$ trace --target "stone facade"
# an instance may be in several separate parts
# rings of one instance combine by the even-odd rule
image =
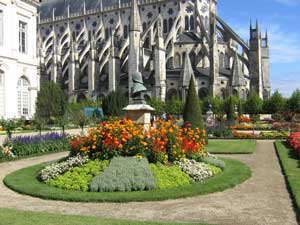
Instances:
[[[38,74],[38,66],[36,34],[37,26],[37,9],[39,1],[27,0],[0,0],[0,117],[7,118],[12,118],[24,116],[26,118],[32,118],[35,112],[35,104],[40,78]]]
[[[246,44],[218,15],[217,0],[166,0],[162,1],[154,0],[122,0],[116,1],[92,0],[88,1],[76,0],[50,0],[41,4],[38,28],[38,46],[42,80],[51,79],[61,83],[63,87],[70,97],[70,101],[78,101],[85,98],[93,98],[106,95],[110,92],[118,90],[129,96],[131,85],[131,74],[136,71],[140,71],[143,75],[143,80],[149,91],[145,97],[156,97],[162,100],[169,100],[174,95],[184,98],[187,90],[187,84],[191,75],[195,77],[198,93],[201,98],[210,94],[224,98],[230,95],[237,95],[245,99],[252,91],[257,91],[261,97],[268,98],[270,94],[270,72],[268,36],[262,37],[258,24],[255,28],[250,27],[250,42]]]

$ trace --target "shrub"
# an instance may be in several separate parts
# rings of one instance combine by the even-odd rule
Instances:
[[[87,191],[89,190],[89,186],[93,178],[94,177],[100,174],[101,170],[102,171],[108,166],[109,162],[108,160],[102,161],[101,161],[97,159],[95,160],[91,160],[86,164],[82,166],[74,168],[62,175],[58,176],[55,178],[47,181],[47,184],[60,188],[70,190]]]
[[[135,124],[130,120],[117,120],[109,122],[105,122],[96,129],[91,129],[86,136],[82,137],[78,136],[71,139],[70,143],[72,146],[72,154],[76,154],[80,152],[101,159],[110,159],[116,156],[129,156],[142,155],[147,157],[150,162],[157,162],[165,163],[169,161],[177,160],[183,157],[187,157],[191,158],[195,155],[205,155],[204,146],[206,133],[198,128],[194,129],[190,128],[181,128],[177,125],[172,123],[172,121],[156,121],[156,127],[145,132],[143,126]]]
[[[184,159],[179,160],[181,161],[175,161],[174,164],[178,165],[182,170],[183,171],[191,177],[194,181],[199,182],[197,181],[202,181],[212,176],[213,176],[213,172],[207,167],[205,163],[198,162],[194,160]]]
[[[287,141],[290,146],[298,156],[300,152],[300,132],[294,132],[296,133],[292,133],[287,139]]]
[[[150,164],[150,166],[154,175],[155,175],[157,188],[159,189],[163,189],[172,188],[184,185],[187,185],[194,181],[176,165],[168,167],[163,165],[159,163],[156,164]]]
[[[124,157],[117,157],[112,160],[109,166],[105,169],[101,175],[94,177],[90,185],[90,190],[94,192],[109,192],[118,191],[122,192],[129,191],[140,191],[153,189],[156,187],[156,183],[155,178],[149,166],[147,159],[143,158],[143,159],[132,157],[122,158]]]
[[[208,164],[218,167],[222,169],[225,169],[226,165],[224,161],[215,157],[213,157],[207,156],[209,157],[204,157],[200,160],[203,162],[207,164]]]
[[[120,92],[111,92],[110,94],[103,99],[102,104],[103,111],[105,115],[114,116],[121,116],[125,113],[122,110],[124,107],[128,105],[128,96]]]
[[[189,87],[187,96],[185,104],[183,116],[184,122],[185,124],[189,123],[191,124],[193,128],[198,128],[202,129],[203,127],[203,123],[202,114],[198,98],[196,91],[194,78],[192,77],[191,76]]]
[[[81,166],[88,162],[88,156],[78,154],[77,156],[71,157],[69,158],[65,161],[57,163],[52,164],[46,167],[40,172],[39,177],[41,180],[45,182],[51,179],[53,179],[62,174],[72,169],[77,166]]]

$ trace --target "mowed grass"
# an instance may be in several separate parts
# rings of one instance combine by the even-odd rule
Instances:
[[[251,171],[249,167],[243,163],[239,161],[231,159],[224,159],[226,166],[222,173],[219,174],[202,182],[196,182],[192,184],[170,189],[159,189],[147,191],[121,192],[106,192],[102,193],[92,192],[86,192],[66,190],[53,187],[41,182],[37,178],[38,174],[41,169],[45,167],[45,163],[26,168],[13,172],[5,177],[4,182],[6,186],[17,192],[45,199],[70,201],[85,202],[110,202],[151,201],[158,201],[162,200],[182,198],[222,191],[226,189],[231,188],[241,183],[250,177],[251,177]]]
[[[300,187],[300,166],[299,156],[296,155],[291,148],[289,148],[286,142],[282,141],[277,141],[276,143],[275,141],[275,146],[279,160],[285,176],[288,183],[289,189],[293,197],[294,202],[298,210],[298,213],[300,213],[300,191],[299,193]]]
[[[171,223],[140,221],[123,220],[102,218],[89,216],[76,216],[55,214],[36,212],[24,211],[20,211],[12,209],[0,209],[0,224],[7,225],[160,225],[158,224],[165,225],[177,225],[182,223]],[[193,224],[206,225],[201,223],[183,223],[189,225],[189,224]]]
[[[208,145],[205,146],[205,150],[213,154],[253,154],[256,148],[256,140],[208,140]]]

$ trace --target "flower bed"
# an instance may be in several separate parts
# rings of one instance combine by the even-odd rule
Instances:
[[[10,160],[10,159],[28,156],[50,152],[65,151],[70,149],[70,145],[68,139],[67,141],[66,135],[53,132],[42,135],[22,136],[18,136],[4,142],[3,147],[1,152],[0,150],[0,161]]]
[[[72,146],[72,154],[82,153],[87,154],[92,158],[107,159],[111,159],[117,156],[134,156],[139,155],[148,158],[148,161],[154,163],[158,162],[165,163],[187,157],[188,158],[192,158],[199,155],[204,155],[206,154],[204,149],[206,132],[196,128],[197,129],[187,128],[181,128],[170,121],[158,121],[155,128],[145,131],[143,127],[135,124],[130,120],[118,120],[104,123],[96,129],[91,129],[85,137],[78,136],[73,138],[70,142]]]
[[[243,139],[284,139],[288,137],[289,133],[284,131],[266,132],[255,133],[251,132],[242,132],[234,131],[233,134],[234,138]]]
[[[287,141],[289,145],[298,156],[300,152],[300,132],[294,132],[296,133],[292,133],[287,139]]]

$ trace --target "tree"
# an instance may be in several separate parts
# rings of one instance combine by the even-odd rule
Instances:
[[[180,114],[181,116],[183,112],[184,103],[183,105],[183,103],[178,97],[173,96],[169,102],[167,102],[166,107],[166,111],[168,114],[177,115],[178,118]]]
[[[300,113],[300,91],[298,88],[297,90],[293,92],[292,96],[288,99],[288,107],[290,111],[296,113]]]
[[[245,104],[245,112],[252,115],[256,115],[260,113],[262,111],[263,101],[256,92],[255,92],[250,95],[250,96],[247,100]]]
[[[286,101],[284,97],[280,94],[278,90],[276,91],[275,91],[271,97],[271,98],[264,100],[263,105],[263,112],[266,113],[271,114],[280,113],[284,111],[285,111]]]
[[[190,123],[191,123],[192,127],[195,128],[197,127],[201,129],[203,128],[203,123],[202,114],[199,102],[197,92],[196,94],[195,82],[193,77],[191,77],[189,87],[187,96],[185,104],[183,116],[184,122],[185,124]]]
[[[238,105],[238,116],[242,116],[244,113],[244,104],[245,104],[244,100],[239,100]]]
[[[213,98],[212,98],[211,102],[212,106],[212,110],[215,115],[216,115],[216,119],[219,121],[222,121],[225,114],[225,105],[223,100],[218,96],[217,96]]]
[[[155,98],[150,98],[147,102],[150,106],[154,108],[153,114],[156,116],[158,116],[162,115],[162,113],[166,111],[166,107],[165,103],[158,98],[153,97]]]
[[[225,109],[227,117],[227,120],[230,121],[234,121],[235,113],[235,109],[233,100],[231,96],[226,100],[226,102],[225,107],[226,105]]]
[[[114,116],[120,116],[124,115],[124,113],[122,109],[128,105],[128,97],[120,92],[112,92],[107,96],[103,98],[102,105],[103,111],[105,115]]]
[[[36,118],[40,118],[45,120],[46,122],[51,123],[52,123],[57,120],[64,116],[65,113],[68,105],[67,98],[67,97],[60,87],[60,85],[53,82],[54,81],[50,81],[42,85],[40,90],[38,93],[36,104]]]

